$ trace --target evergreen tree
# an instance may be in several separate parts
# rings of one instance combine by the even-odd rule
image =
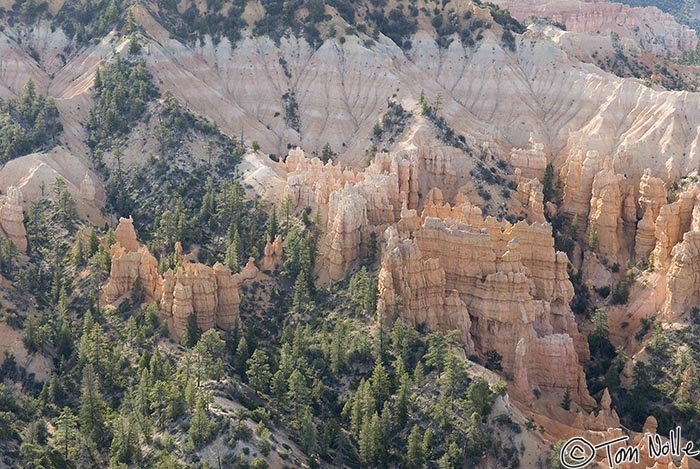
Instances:
[[[278,233],[278,224],[277,219],[276,208],[272,205],[270,212],[267,223],[266,228],[266,236],[267,240],[273,242]]]
[[[77,422],[76,418],[69,407],[64,407],[54,423],[54,428],[53,445],[62,455],[66,461],[70,461],[76,453],[79,439],[77,429]]]
[[[101,394],[98,378],[91,362],[84,366],[82,376],[79,412],[79,418],[81,434],[90,440],[99,443],[104,437],[104,429],[105,403]]]
[[[570,388],[567,386],[565,393],[561,402],[561,407],[566,410],[570,410],[571,405],[571,401]]]
[[[380,359],[377,358],[370,382],[371,382],[372,391],[377,403],[377,406],[381,406],[389,396],[390,392],[390,385],[389,378]]]
[[[310,301],[310,292],[308,286],[308,282],[305,270],[301,270],[298,275],[294,284],[294,292],[292,304],[295,311],[301,311],[305,310],[308,305]]]
[[[237,228],[234,233],[233,241],[229,242],[226,250],[225,263],[232,273],[236,273],[240,272],[240,264],[238,251],[238,247],[240,242]]]
[[[200,399],[197,403],[195,410],[190,422],[190,426],[188,431],[188,435],[196,448],[198,448],[209,439],[212,431],[212,426],[207,416],[204,401]]]
[[[198,342],[201,332],[197,324],[196,316],[193,313],[188,316],[186,324],[185,332],[183,336],[182,343],[184,346],[189,348],[193,346]]]
[[[316,448],[316,429],[313,422],[313,418],[311,409],[308,405],[303,408],[298,423],[302,446],[305,453],[310,454],[314,452]]]
[[[262,349],[257,349],[247,361],[247,369],[246,374],[248,378],[250,386],[255,390],[256,394],[267,392],[272,376],[267,355]]]
[[[424,458],[422,444],[421,431],[419,425],[414,425],[408,437],[407,444],[406,462],[405,463],[407,468],[414,469],[422,468],[424,463]]]
[[[382,449],[381,447],[380,422],[378,414],[375,412],[369,416],[369,414],[364,417],[359,436],[359,451],[362,462],[367,465],[374,465],[377,460],[379,453]]]

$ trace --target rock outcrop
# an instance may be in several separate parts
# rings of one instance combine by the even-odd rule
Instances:
[[[118,225],[114,232],[114,238],[116,243],[118,243],[128,252],[138,251],[139,245],[133,223],[132,217],[126,218],[121,217]]]
[[[0,208],[0,225],[5,234],[15,245],[20,252],[26,253],[27,249],[27,240],[22,204],[22,194],[21,190],[11,185],[8,189],[4,204]]]
[[[516,148],[511,150],[509,155],[510,163],[514,168],[519,169],[524,177],[531,178],[537,178],[541,179],[544,175],[548,160],[542,143],[535,142],[531,134],[530,143],[530,148]]]
[[[514,175],[517,182],[517,188],[515,192],[515,199],[520,202],[528,219],[535,222],[542,223],[546,221],[544,213],[544,205],[543,184],[536,178],[529,179],[525,177],[521,177],[519,168]]]
[[[595,238],[595,250],[613,262],[617,262],[620,249],[620,235],[618,231],[622,228],[623,188],[624,176],[617,174],[613,171],[608,169],[596,174],[593,182],[588,223],[589,239]]]
[[[88,202],[94,202],[96,197],[96,188],[94,183],[88,172],[86,173],[80,185],[80,191],[79,193],[81,198]]]
[[[675,246],[672,251],[670,265],[667,276],[667,287],[666,302],[664,308],[665,318],[669,321],[678,320],[684,313],[688,313],[691,305],[700,305],[700,231],[688,231],[683,236],[683,241]]]
[[[219,263],[211,267],[198,263],[186,262],[175,271],[170,270],[164,274],[160,306],[161,316],[168,325],[171,334],[179,340],[183,337],[189,315],[195,315],[198,328],[206,330],[216,327],[226,330],[233,330],[240,322],[239,308],[240,302],[239,288],[244,281],[254,279],[259,271],[251,257],[246,265],[239,274],[232,274],[228,268]]]
[[[466,201],[453,207],[444,203],[440,191],[430,192],[424,212],[442,215],[440,219],[424,215],[421,227],[398,230],[394,225],[386,229],[382,239],[382,260],[379,278],[379,311],[389,317],[397,315],[412,324],[424,323],[431,329],[444,330],[459,329],[467,350],[484,354],[492,350],[501,354],[503,370],[519,378],[522,395],[531,395],[533,386],[560,397],[568,387],[575,401],[587,408],[594,405],[588,393],[580,360],[588,357],[585,341],[578,332],[574,318],[568,305],[573,295],[573,288],[566,272],[568,261],[565,254],[554,251],[550,225],[500,222],[490,217],[484,218]],[[415,222],[403,223],[403,217],[397,227],[415,227]],[[413,219],[412,211],[405,210],[404,215]],[[471,220],[472,225],[463,224],[465,219]]]
[[[666,190],[665,185],[662,179],[651,176],[651,172],[648,168],[641,177],[639,187],[639,207],[638,216],[641,211],[641,220],[638,221],[635,239],[635,256],[636,260],[646,260],[654,249],[656,241],[655,236],[655,223],[661,208],[666,202]]]
[[[282,263],[283,249],[283,245],[281,236],[277,235],[273,241],[268,239],[264,248],[263,257],[261,264],[261,270],[264,271],[273,270],[279,267]]]
[[[145,246],[140,246],[137,240],[132,219],[121,218],[115,233],[115,243],[110,247],[111,261],[110,277],[103,290],[104,298],[107,303],[112,303],[124,296],[130,294],[137,283],[142,289],[147,301],[160,300],[162,283],[157,261]]]
[[[660,208],[658,216],[655,223],[655,247],[653,253],[655,265],[661,269],[665,270],[670,266],[672,249],[682,240],[683,236],[691,227],[693,214],[696,198],[700,190],[697,186],[693,186],[679,194],[678,200],[672,203],[664,205]]]
[[[510,10],[511,14],[520,20],[526,20],[532,16],[547,17],[566,25],[566,29],[573,32],[607,36],[614,32],[618,37],[633,41],[645,49],[658,54],[672,53],[677,54],[687,50],[694,50],[698,43],[696,32],[684,25],[679,24],[671,15],[664,13],[656,7],[636,8],[617,2],[594,0],[496,0],[495,3]]]

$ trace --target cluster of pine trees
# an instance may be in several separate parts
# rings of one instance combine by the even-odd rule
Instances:
[[[14,158],[36,151],[46,150],[56,145],[62,129],[57,108],[52,98],[43,96],[38,93],[34,82],[30,79],[24,86],[21,96],[17,99],[10,99],[6,101],[0,98],[0,163],[4,163]]]

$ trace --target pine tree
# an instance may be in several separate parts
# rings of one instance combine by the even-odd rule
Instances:
[[[257,349],[247,361],[247,369],[246,374],[248,378],[250,386],[255,390],[256,394],[263,393],[268,390],[272,376],[267,355],[262,349]]]
[[[567,387],[560,405],[561,405],[562,408],[566,410],[570,410],[571,404],[571,400],[570,389],[567,385]]]
[[[278,230],[278,226],[276,210],[275,206],[272,206],[271,208],[266,227],[266,237],[270,242],[274,241],[275,237],[277,236]]]
[[[369,414],[364,417],[359,436],[359,450],[361,460],[367,465],[373,465],[377,460],[380,450],[381,452],[380,423],[378,414],[375,412],[369,416]]]
[[[240,264],[238,251],[239,239],[238,231],[236,230],[234,234],[233,240],[229,243],[226,250],[225,263],[232,273],[236,273],[240,272]]]
[[[84,366],[82,379],[79,411],[79,418],[81,433],[94,442],[98,442],[104,437],[104,423],[105,403],[100,392],[98,378],[92,364],[89,363]]]
[[[314,452],[316,448],[316,429],[314,425],[311,409],[307,404],[303,409],[298,423],[302,446],[305,453],[310,454]]]
[[[302,269],[297,276],[294,286],[294,292],[292,306],[295,311],[304,311],[310,301],[310,294],[306,272]]]
[[[244,374],[246,370],[246,363],[250,355],[248,344],[244,335],[239,341],[236,349],[234,363],[237,370],[240,375]]]
[[[407,444],[406,463],[406,467],[412,469],[417,469],[423,467],[424,461],[424,457],[422,449],[421,431],[419,425],[414,425],[408,437]]]
[[[185,332],[183,336],[182,343],[184,346],[189,348],[194,346],[198,342],[201,332],[197,324],[196,316],[194,314],[190,314],[187,319],[186,325]]]
[[[78,444],[77,421],[74,415],[68,407],[64,407],[54,423],[55,430],[53,438],[53,445],[62,455],[66,461],[70,461],[77,450]]]
[[[377,402],[377,406],[381,406],[389,396],[390,392],[390,385],[389,378],[379,357],[377,360],[370,380],[373,393]]]
[[[71,259],[73,266],[78,267],[82,267],[85,263],[85,251],[82,239],[79,238],[74,247],[71,254]]]
[[[421,449],[424,460],[430,460],[432,456],[433,440],[433,432],[431,428],[429,428],[424,432],[422,443],[421,442],[422,449]]]
[[[212,430],[212,426],[207,416],[205,409],[205,404],[202,399],[199,399],[196,405],[195,411],[190,422],[190,427],[188,431],[188,435],[196,448],[199,448],[202,444],[208,440]]]

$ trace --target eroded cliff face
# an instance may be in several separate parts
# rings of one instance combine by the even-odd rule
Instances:
[[[600,0],[496,0],[495,3],[509,10],[513,16],[523,21],[533,16],[546,17],[566,25],[568,31],[606,36],[613,33],[657,54],[680,53],[686,50],[694,50],[698,43],[696,33],[687,26],[679,24],[674,18],[655,7],[636,8],[612,1]]]
[[[24,218],[22,205],[23,201],[22,193],[20,189],[14,186],[10,186],[7,191],[4,203],[0,208],[0,226],[5,234],[15,245],[20,252],[26,253],[27,249],[27,235],[24,223]]]
[[[199,328],[205,330],[216,327],[226,330],[232,330],[240,325],[239,307],[240,303],[240,287],[243,282],[256,278],[258,271],[254,259],[250,258],[246,266],[238,273],[234,275],[227,267],[219,263],[211,267],[198,263],[191,263],[179,245],[175,247],[181,264],[175,271],[170,270],[161,275],[157,261],[145,246],[139,244],[131,218],[121,218],[114,234],[115,242],[110,248],[112,260],[109,280],[103,288],[104,300],[107,304],[111,304],[130,294],[137,285],[142,289],[146,302],[159,302],[161,317],[166,323],[172,335],[178,340],[183,337],[188,317],[194,313]],[[274,261],[274,252],[270,255]]]
[[[132,218],[121,218],[114,234],[115,242],[110,248],[111,260],[110,278],[103,289],[104,299],[108,304],[116,301],[126,295],[130,295],[134,287],[138,284],[142,289],[147,301],[157,300],[161,294],[162,281],[158,267],[157,261],[145,246],[141,246],[138,242]]]
[[[227,267],[219,263],[211,267],[198,263],[185,262],[175,271],[169,270],[164,274],[162,296],[160,300],[161,317],[167,322],[170,331],[179,341],[184,335],[188,317],[193,314],[196,318],[197,326],[203,331],[216,327],[226,330],[232,330],[241,324],[239,312],[240,298],[239,288],[244,281],[254,279],[259,272],[252,257],[240,273],[232,274]]]
[[[568,304],[574,294],[566,270],[568,262],[565,254],[554,251],[550,225],[521,222],[514,225],[489,217],[483,218],[479,210],[465,201],[453,207],[440,203],[441,196],[436,190],[425,209],[422,223],[413,210],[404,210],[400,223],[385,230],[382,240],[382,259],[379,277],[379,311],[386,316],[398,316],[415,325],[423,323],[435,330],[459,330],[467,351],[483,354],[492,350],[501,354],[504,371],[515,377],[519,393],[528,400],[534,387],[549,395],[560,395],[569,387],[576,402],[587,409],[594,405],[587,391],[581,362],[588,357],[586,342],[580,335]]]

